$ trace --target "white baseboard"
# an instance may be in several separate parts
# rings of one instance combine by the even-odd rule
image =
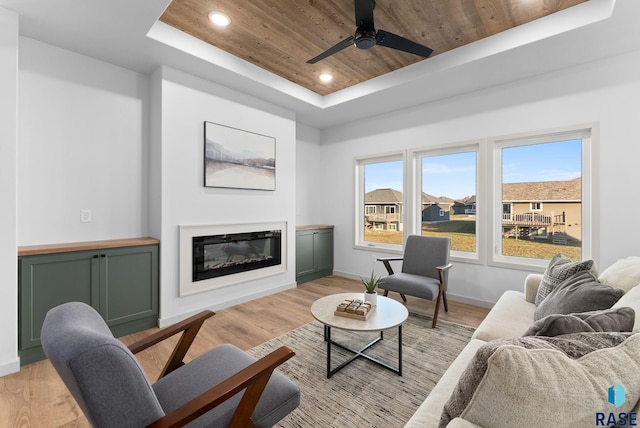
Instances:
[[[494,302],[490,302],[453,294],[447,292],[447,299],[449,300],[485,308],[492,308],[495,304]],[[334,270],[333,274],[345,278],[358,280],[361,279],[359,275],[346,272],[336,271]]]
[[[360,275],[355,274],[346,272],[338,271],[334,270],[333,273],[333,275],[356,280],[360,280]]]
[[[447,293],[447,298],[448,300],[471,305],[479,307],[488,308],[492,308],[495,303],[490,302],[466,297]]]
[[[4,363],[0,364],[0,377],[19,372],[20,370],[20,360],[21,359],[17,358],[15,360],[7,363]]]
[[[264,290],[251,294],[239,297],[239,298],[228,300],[212,306],[206,306],[184,313],[167,317],[160,317],[158,320],[159,327],[165,327],[181,321],[203,310],[210,310],[214,311],[240,304],[262,297],[270,295],[296,287],[296,282],[286,284]]]

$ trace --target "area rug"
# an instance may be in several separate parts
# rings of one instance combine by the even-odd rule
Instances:
[[[279,423],[279,427],[359,427],[401,427],[407,422],[469,340],[474,332],[473,328],[439,320],[436,330],[431,328],[431,318],[411,313],[402,329],[403,374],[401,376],[360,357],[327,380],[326,375],[326,344],[323,339],[323,327],[321,323],[314,321],[250,350],[251,354],[259,358],[283,345],[292,349],[297,354],[278,369],[301,388],[301,405]],[[397,328],[384,331],[384,339],[366,352],[397,368],[398,357]],[[332,328],[332,339],[339,343],[346,343],[357,349],[376,337],[376,333],[356,333]],[[352,355],[333,345],[332,350],[332,369]]]

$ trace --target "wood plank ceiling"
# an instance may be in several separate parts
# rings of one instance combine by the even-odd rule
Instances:
[[[234,0],[173,0],[159,20],[221,49],[321,95],[326,95],[426,59],[414,55],[379,46],[364,51],[352,46],[312,65],[305,62],[355,32],[354,0],[276,0],[272,1]],[[374,15],[376,29],[386,30],[432,48],[434,56],[587,1],[584,0],[376,0]],[[208,20],[208,13],[214,10],[225,13],[232,20],[228,27],[216,27]],[[318,77],[322,73],[331,73],[334,79],[328,83],[321,82]]]

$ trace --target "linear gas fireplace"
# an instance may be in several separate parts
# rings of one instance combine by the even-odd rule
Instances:
[[[282,230],[266,230],[264,231],[198,236],[192,238],[192,257],[193,261],[192,274],[193,281],[199,281],[222,276],[234,274],[281,264],[281,242]]]
[[[286,272],[286,222],[262,223],[192,226],[180,226],[180,295],[186,295]]]

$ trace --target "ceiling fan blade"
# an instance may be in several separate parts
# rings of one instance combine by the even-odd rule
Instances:
[[[433,51],[432,49],[400,36],[379,29],[376,34],[376,43],[379,45],[398,50],[421,56],[427,58]]]
[[[310,64],[314,64],[319,61],[340,51],[352,45],[354,40],[354,36],[350,36],[344,39],[329,49],[306,62]]]
[[[362,22],[368,22],[373,28],[374,20],[373,12],[375,5],[375,0],[354,0],[355,10],[355,23],[356,27],[360,26]]]

